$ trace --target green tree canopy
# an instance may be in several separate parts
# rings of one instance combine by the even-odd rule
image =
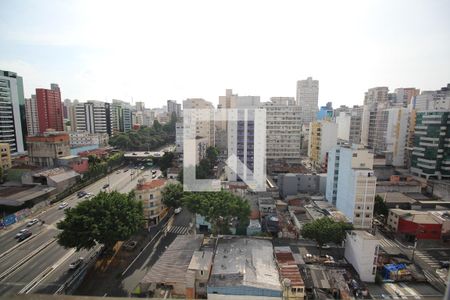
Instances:
[[[388,214],[388,210],[389,211],[385,201],[384,200],[380,195],[376,195],[375,197],[374,210],[374,214],[378,216],[383,215],[385,218]]]
[[[302,228],[301,234],[305,238],[315,240],[320,248],[325,244],[331,242],[339,244],[345,239],[345,230],[350,230],[354,227],[352,225],[344,222],[336,222],[329,218],[325,217],[316,220],[310,223],[305,224]]]
[[[133,194],[123,194],[115,191],[110,193],[101,192],[92,199],[81,202],[74,208],[67,209],[65,212],[66,218],[57,224],[57,228],[62,230],[57,237],[59,244],[66,248],[86,249],[90,249],[98,243],[103,244],[107,249],[111,249],[119,241],[127,240],[143,226],[144,219],[142,203],[135,200]]]
[[[178,183],[170,183],[166,185],[162,191],[162,202],[168,207],[176,208],[181,206],[182,204],[182,199],[184,194],[182,185]]]
[[[192,212],[202,215],[212,226],[212,232],[219,234],[226,234],[230,232],[230,224],[233,220],[237,220],[240,226],[246,226],[248,223],[248,218],[250,214],[250,206],[245,200],[227,191],[222,191],[218,192],[203,192],[187,193],[183,198],[184,205]]]

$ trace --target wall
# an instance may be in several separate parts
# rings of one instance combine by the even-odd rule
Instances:
[[[358,273],[362,281],[367,282],[375,282],[376,266],[376,259],[378,256],[378,247],[379,241],[376,239],[366,239],[356,234],[347,233],[347,236],[345,244],[345,253],[344,255],[347,261],[352,264],[355,269]]]
[[[397,233],[412,235],[414,236],[419,231],[423,230],[425,232],[417,234],[417,239],[422,239],[420,240],[426,239],[439,240],[441,237],[442,224],[420,224],[422,228],[419,228],[419,224],[400,218],[398,224]]]

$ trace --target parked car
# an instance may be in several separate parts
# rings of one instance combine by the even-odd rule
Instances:
[[[331,247],[331,246],[327,244],[323,244],[321,248],[322,249],[330,249]],[[317,245],[317,248],[319,248],[319,245]]]
[[[177,214],[181,213],[182,209],[183,208],[179,207],[175,209],[174,212],[176,214]]]
[[[18,242],[24,241],[25,239],[29,238],[32,234],[32,232],[28,231],[29,232],[25,232],[19,237],[18,238]]]
[[[17,239],[20,238],[23,234],[29,231],[30,230],[26,228],[21,230],[15,235],[16,240]]]
[[[39,220],[38,219],[34,219],[32,220],[27,223],[27,227],[30,227],[39,222]]]
[[[82,263],[84,259],[82,258],[84,257],[81,257],[79,258],[71,263],[70,262],[69,268],[70,270],[74,270],[78,268]]]
[[[65,209],[68,205],[68,203],[66,202],[62,202],[58,207],[58,209]]]
[[[103,189],[105,189],[109,187],[109,184],[105,184],[104,186],[103,184]]]

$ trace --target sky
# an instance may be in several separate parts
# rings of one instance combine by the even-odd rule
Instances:
[[[0,69],[16,72],[24,78],[25,96],[30,97],[38,87],[49,87],[51,83],[59,83],[63,99],[94,100],[110,101],[114,99],[129,101],[144,101],[147,107],[159,107],[165,104],[167,99],[181,100],[199,97],[215,103],[228,87],[240,95],[258,95],[263,102],[274,96],[296,96],[296,81],[310,77],[319,80],[319,105],[332,101],[334,106],[362,104],[366,89],[378,86],[388,86],[392,91],[398,87],[416,87],[422,90],[436,90],[450,82],[450,1],[444,0],[267,1],[261,0],[229,1],[166,1],[24,1],[2,0],[0,4]]]

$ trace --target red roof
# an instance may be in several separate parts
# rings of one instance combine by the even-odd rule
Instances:
[[[277,252],[279,253],[275,253],[276,259],[279,264],[291,264],[295,265],[296,263],[292,253],[290,252]]]
[[[290,280],[291,282],[291,286],[295,286],[304,285],[304,283],[298,268],[296,265],[283,265],[281,266],[280,267],[280,275],[282,279],[286,278]]]
[[[142,190],[153,189],[164,186],[166,182],[166,180],[160,179],[154,179],[156,180],[149,181],[142,184],[138,184],[137,186],[137,190]]]

